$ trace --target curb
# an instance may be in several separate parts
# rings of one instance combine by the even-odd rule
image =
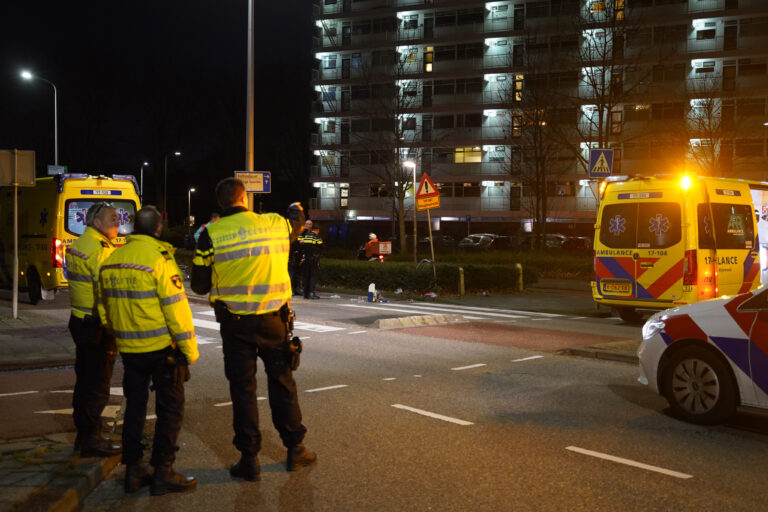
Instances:
[[[47,507],[47,512],[73,512],[79,509],[84,500],[117,466],[120,460],[120,454],[112,457],[103,459],[97,464],[82,463],[75,466],[75,470],[83,471],[79,476],[60,476],[53,479],[46,489],[67,487],[62,496]],[[44,491],[34,497],[24,505],[32,505],[38,497],[44,495]]]
[[[469,322],[461,315],[451,314],[453,315],[420,315],[396,318],[380,319],[375,321],[372,326],[379,329],[391,329],[440,325],[463,323]]]
[[[639,360],[636,354],[610,351],[592,347],[576,347],[562,350],[561,354],[605,360],[608,360],[636,365],[639,364]]]

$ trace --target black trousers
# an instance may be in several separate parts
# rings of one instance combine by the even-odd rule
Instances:
[[[288,268],[291,281],[292,294],[296,295],[301,292],[301,281],[302,277],[301,266],[301,257],[289,259]]]
[[[304,260],[303,269],[303,296],[307,298],[316,293],[315,292],[319,267],[319,259],[309,258]]]
[[[122,463],[131,464],[138,462],[143,454],[142,434],[146,418],[150,379],[155,389],[156,415],[157,416],[150,464],[156,467],[173,464],[178,447],[177,442],[182,423],[185,403],[184,386],[185,367],[169,365],[168,358],[174,353],[170,346],[163,350],[144,353],[121,353],[124,366],[123,388],[126,402],[123,431]]]
[[[110,393],[110,385],[117,353],[114,339],[102,326],[99,321],[90,316],[81,319],[71,315],[68,326],[76,346],[76,354],[75,367],[76,381],[73,396],[73,419],[81,441],[87,442],[99,436],[101,431],[101,416],[104,408],[108,402]]]
[[[226,314],[220,318],[226,376],[229,382],[230,394],[233,405],[233,426],[235,434],[233,444],[245,456],[256,456],[262,447],[257,404],[256,379],[257,356],[263,360],[268,381],[268,395],[273,424],[279,433],[284,446],[291,447],[301,443],[306,433],[298,401],[296,386],[289,364],[289,351],[286,342],[286,326],[277,312],[258,315],[235,316]]]

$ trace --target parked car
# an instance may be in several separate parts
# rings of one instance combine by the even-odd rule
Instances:
[[[593,241],[591,237],[577,236],[569,236],[564,242],[562,246],[564,249],[573,250],[592,250]]]
[[[535,247],[536,243],[536,235],[533,233],[525,233],[516,236],[511,243],[510,246],[517,249],[530,249]],[[558,234],[543,234],[542,248],[547,249],[559,249],[563,247],[568,237]]]
[[[456,240],[449,235],[438,234],[438,235],[433,234],[433,243],[435,251],[450,251],[456,248]],[[419,250],[424,251],[429,251],[429,235],[420,239],[419,244]]]
[[[732,416],[739,405],[768,409],[768,313],[768,288],[763,287],[734,297],[699,302],[656,313],[644,325],[642,331],[643,340],[638,351],[640,370],[639,381],[666,398],[676,416],[686,421],[703,424],[721,423]]]
[[[460,250],[475,251],[489,250],[493,242],[492,236],[476,234],[474,235],[470,235],[462,239],[457,245]]]

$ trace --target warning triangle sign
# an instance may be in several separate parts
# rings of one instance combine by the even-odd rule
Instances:
[[[416,198],[418,199],[430,197],[435,197],[439,196],[439,192],[432,181],[426,173],[423,174],[416,193]]]

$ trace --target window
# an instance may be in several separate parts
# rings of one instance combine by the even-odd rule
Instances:
[[[653,104],[651,110],[651,120],[683,120],[685,113],[685,108],[684,103],[669,103],[667,104]]]
[[[447,115],[438,115],[434,116],[433,125],[435,129],[449,129],[455,127],[455,122],[453,114]]]
[[[479,77],[475,78],[459,79],[456,80],[456,94],[460,94],[481,93],[483,90],[483,79]]]
[[[450,46],[439,46],[435,47],[435,61],[451,61],[456,59],[456,47],[452,45]]]
[[[452,95],[455,93],[454,80],[435,80],[434,82],[433,95]]]
[[[544,17],[549,16],[549,1],[539,1],[535,2],[531,2],[526,5],[527,10],[526,14],[528,18],[533,18]]]
[[[475,43],[461,44],[457,46],[457,59],[483,58],[484,52],[484,43],[480,42]]]
[[[461,196],[466,197],[481,197],[481,184],[478,182],[469,182],[460,184],[461,190]],[[459,195],[459,190],[457,190],[457,195]],[[457,184],[458,189],[459,184]]]
[[[629,122],[630,121],[648,121],[650,118],[650,105],[646,104],[638,104],[634,105],[624,105],[624,119]]]
[[[370,88],[367,86],[352,86],[351,91],[351,100],[361,100],[370,98]]]
[[[766,75],[766,62],[756,62],[751,59],[739,59],[738,64],[738,76],[747,76]]]
[[[363,35],[371,33],[371,20],[363,20],[361,21],[357,21],[353,24],[352,31],[352,35]]]
[[[418,29],[418,15],[407,15],[403,17],[402,28],[407,30]]]
[[[491,20],[502,20],[507,19],[508,13],[509,5],[496,5],[491,8]]]
[[[395,119],[385,118],[377,118],[372,120],[371,125],[372,131],[394,131],[395,127]]]
[[[329,38],[333,38],[337,36],[337,29],[336,25],[331,25],[333,26],[327,26],[324,31],[325,33],[325,37]]]
[[[334,120],[329,120],[324,122],[324,126],[323,129],[325,133],[335,133],[336,129],[336,121]]]
[[[455,150],[454,163],[482,163],[482,149],[478,146],[474,147],[457,147]]]
[[[453,197],[453,183],[441,183],[437,182],[439,183],[435,183],[435,186],[439,192],[441,197]]]
[[[714,73],[715,71],[715,61],[705,61],[698,64],[697,65],[695,70],[695,74],[699,74]]]
[[[763,156],[763,143],[761,139],[755,138],[746,138],[742,139],[736,139],[734,148],[736,157],[759,157]]]
[[[604,1],[593,1],[590,5],[590,13],[594,13],[593,14],[605,11],[606,6]]]
[[[404,85],[403,92],[403,96],[412,97],[418,96],[417,95],[417,83],[415,82],[409,82]]]
[[[336,90],[334,87],[333,90],[323,91],[322,94],[322,101],[335,101],[336,99]]]
[[[485,10],[482,6],[478,8],[460,9],[457,12],[457,25],[479,23],[483,23],[485,15]]]
[[[445,11],[441,12],[438,12],[435,17],[435,27],[450,26],[454,26],[456,23],[456,15],[455,11]]]
[[[710,205],[714,220],[714,232],[717,249],[753,249],[754,234],[753,215],[752,207],[748,205],[735,205],[723,203],[711,203]]]
[[[647,248],[652,249],[669,247],[678,243],[681,239],[681,220],[680,205],[676,203],[638,203],[637,248]]]
[[[403,119],[402,122],[402,129],[403,131],[408,130],[416,130],[416,118],[414,117],[408,117],[410,118]]]
[[[623,112],[620,110],[615,110],[611,112],[611,134],[621,134],[622,128]]]
[[[372,25],[373,29],[373,33],[381,33],[392,32],[396,31],[399,21],[395,16],[390,18],[381,18],[373,20]]]
[[[323,65],[324,69],[335,69],[337,66],[337,61],[338,55],[328,55],[323,58]]]
[[[466,128],[481,127],[482,125],[482,114],[479,113],[475,114],[469,114],[459,115],[457,125],[459,127],[468,127]]]
[[[765,98],[748,98],[737,100],[737,111],[739,116],[761,116],[765,115]]]
[[[370,119],[353,119],[351,122],[351,132],[370,132]]]
[[[715,29],[707,29],[705,30],[698,30],[696,34],[696,39],[699,40],[711,40],[715,39],[716,31]]]
[[[96,201],[92,200],[68,200],[65,206],[66,213],[65,222],[65,227],[66,231],[77,236],[82,235],[86,228],[85,218],[87,211]],[[133,232],[136,209],[135,204],[131,201],[111,201],[112,206],[116,209],[118,218],[120,225],[118,231],[119,235],[125,235]]]
[[[522,125],[523,121],[521,115],[512,115],[511,118],[511,134],[513,137],[517,137],[521,136],[522,132]]]

